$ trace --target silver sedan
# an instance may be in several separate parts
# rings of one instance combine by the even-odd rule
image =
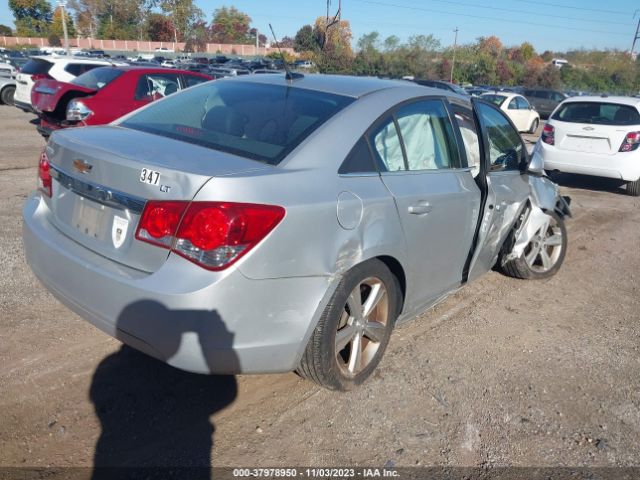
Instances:
[[[55,131],[39,160],[39,188],[25,202],[23,240],[28,263],[42,282],[60,301],[106,333],[178,368],[201,373],[261,373],[293,370],[327,388],[345,390],[364,381],[378,365],[396,324],[412,318],[495,266],[513,277],[538,279],[552,275],[559,270],[568,244],[563,219],[569,212],[568,203],[545,176],[538,158],[530,158],[515,127],[495,105],[400,81],[335,76],[270,74],[209,82],[163,99],[106,126]]]

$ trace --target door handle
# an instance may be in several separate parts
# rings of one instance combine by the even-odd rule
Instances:
[[[421,201],[417,203],[408,207],[408,212],[411,214],[419,215],[423,215],[428,214],[432,209],[432,205],[425,201]]]

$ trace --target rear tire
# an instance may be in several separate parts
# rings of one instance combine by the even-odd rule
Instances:
[[[565,257],[567,245],[567,235],[564,220],[554,212],[546,212],[551,219],[549,224],[545,231],[539,231],[531,242],[526,246],[522,255],[515,259],[509,260],[502,265],[502,271],[509,276],[521,279],[544,279],[555,275],[561,266]]]
[[[539,125],[539,119],[536,118],[532,123],[532,124],[528,132],[530,134],[534,134],[536,131]]]
[[[635,196],[640,196],[640,179],[635,181],[627,182],[626,190],[628,195]]]
[[[8,86],[4,88],[0,94],[0,98],[1,102],[2,103],[13,106],[14,102],[15,86]]]
[[[372,373],[380,361],[388,344],[399,310],[401,293],[398,281],[385,264],[379,260],[373,259],[356,266],[346,273],[325,309],[308,343],[297,371],[302,376],[327,389],[345,391],[363,383]]]

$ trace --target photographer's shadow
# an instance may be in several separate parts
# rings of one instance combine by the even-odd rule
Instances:
[[[207,375],[184,372],[164,363],[178,353],[185,336],[196,336],[205,362],[213,370],[213,359],[208,357],[213,347],[231,349],[234,335],[227,330],[216,311],[169,310],[157,302],[140,301],[125,308],[118,319],[118,336],[132,338],[121,332],[141,332],[140,328],[151,329],[162,339],[164,355],[154,352],[160,361],[125,345],[117,352],[104,359],[95,371],[90,389],[90,398],[100,421],[102,430],[95,449],[93,479],[132,478],[183,478],[198,479],[211,478],[211,470],[214,427],[210,420],[211,415],[231,404],[237,396],[237,382],[233,375]],[[225,357],[226,371],[238,371],[238,360],[231,352]]]

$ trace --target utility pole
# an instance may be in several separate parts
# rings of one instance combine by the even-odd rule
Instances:
[[[61,12],[61,17],[63,29],[64,39],[64,43],[65,53],[68,54],[69,52],[69,43],[67,26],[66,19],[66,13],[65,9],[66,5],[66,0],[60,0],[58,1]]]
[[[634,58],[634,54],[636,42],[640,37],[640,17],[639,15],[637,28],[636,30],[633,41],[630,53],[632,59]],[[636,10],[634,13],[634,17],[635,19],[635,15],[639,13],[640,11],[640,10]]]
[[[453,56],[451,70],[450,78],[450,82],[453,83],[454,73],[455,63],[457,44],[457,38],[459,30],[457,26],[454,32],[455,34],[454,41]]]

